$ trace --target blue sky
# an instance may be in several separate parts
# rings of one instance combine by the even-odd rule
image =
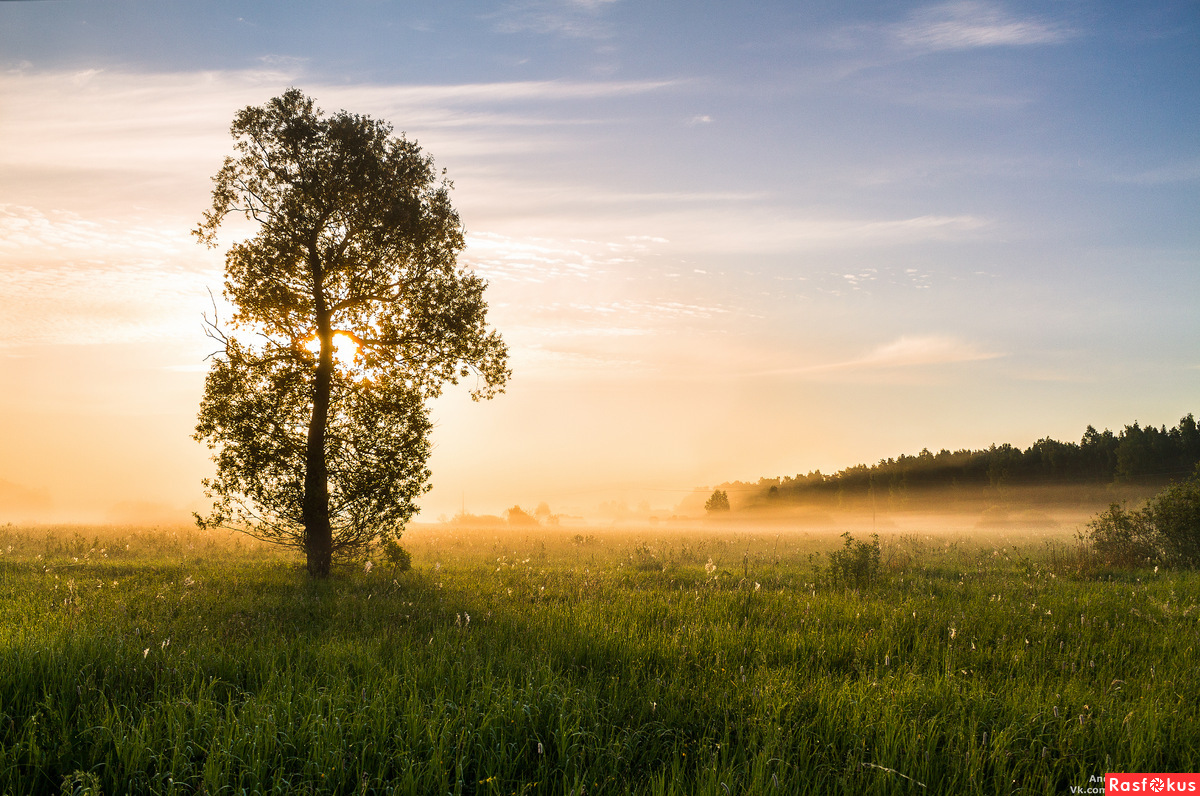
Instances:
[[[635,3],[627,1],[489,3],[124,3],[0,2],[0,353],[0,439],[6,451],[0,482],[45,495],[63,516],[187,506],[197,499],[206,456],[191,439],[206,350],[198,319],[220,278],[221,258],[189,240],[228,142],[232,113],[297,85],[329,110],[344,108],[385,118],[420,143],[449,171],[470,244],[462,259],[489,279],[493,319],[511,345],[515,377],[507,396],[476,406],[456,392],[439,401],[428,518],[467,506],[481,512],[548,499],[553,508],[585,514],[610,498],[668,507],[695,485],[840,467],[920,449],[1079,438],[1085,425],[1174,424],[1200,392],[1200,8],[1194,3]]]

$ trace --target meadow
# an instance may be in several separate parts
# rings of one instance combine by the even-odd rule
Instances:
[[[1200,574],[1164,570],[1110,571],[1090,565],[1068,529],[882,530],[879,577],[856,585],[829,578],[830,553],[842,546],[837,530],[660,525],[626,529],[414,527],[404,538],[414,566],[406,573],[378,560],[343,568],[325,583],[308,580],[298,557],[241,536],[182,528],[0,526],[0,793],[716,794],[1069,793],[1096,788],[1105,771],[1200,771],[1200,687],[1195,676],[1200,624]]]

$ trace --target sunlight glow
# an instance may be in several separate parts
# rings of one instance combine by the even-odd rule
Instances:
[[[333,357],[336,368],[343,373],[353,374],[357,378],[363,378],[360,365],[357,361],[358,347],[350,335],[340,332],[333,332]],[[320,340],[315,334],[303,345],[307,350],[315,355],[320,355]]]

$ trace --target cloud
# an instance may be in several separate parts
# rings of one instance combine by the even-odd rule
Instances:
[[[511,319],[519,324],[531,307],[573,303],[560,317],[538,316],[536,324],[561,340],[585,337],[562,332],[570,327],[620,330],[593,338],[636,340],[647,330],[664,331],[712,326],[728,309],[714,306],[712,293],[730,285],[705,276],[703,287],[690,278],[702,258],[729,256],[740,262],[759,254],[819,252],[953,240],[989,233],[992,220],[965,214],[931,214],[883,218],[784,206],[769,192],[715,186],[712,190],[655,190],[656,186],[598,185],[559,165],[588,159],[589,140],[578,132],[599,101],[675,91],[675,81],[529,81],[438,86],[371,85],[307,87],[327,111],[345,106],[377,117],[405,119],[433,139],[431,150],[455,165],[456,204],[469,224],[468,246],[461,259],[494,284],[495,303],[522,303]],[[200,312],[207,308],[206,286],[218,287],[221,255],[196,245],[187,234],[207,201],[208,180],[230,148],[228,122],[236,108],[261,102],[296,80],[297,74],[271,70],[159,74],[93,71],[53,73],[25,72],[0,74],[0,168],[6,176],[0,195],[0,266],[11,289],[0,300],[0,328],[8,344],[194,338]],[[2,203],[37,191],[50,182],[65,186],[45,202]],[[232,217],[222,245],[252,228]],[[89,195],[68,188],[86,179],[96,184]],[[159,184],[155,191],[129,187],[133,180]],[[556,146],[566,155],[559,162],[546,159]]]
[[[994,359],[1005,355],[984,350],[974,344],[945,335],[917,335],[913,336],[902,336],[888,343],[879,346],[860,357],[831,363],[780,370],[767,371],[759,375],[816,375],[889,371],[913,368],[959,364]]]
[[[0,274],[6,287],[0,298],[0,347],[46,344],[91,344],[179,340],[194,336],[206,284],[219,284],[214,255],[191,241],[186,230],[133,224],[112,219],[85,218],[66,211],[43,212],[22,205],[0,204]],[[184,330],[179,322],[181,315],[196,320]]]
[[[924,52],[948,51],[1001,46],[1023,46],[1060,43],[1070,37],[1071,32],[1059,24],[1033,17],[1013,17],[996,5],[980,2],[963,1],[947,3],[923,8],[912,13],[906,21],[894,26],[891,31],[896,41],[904,47]]]
[[[537,34],[558,36],[566,38],[602,40],[612,37],[611,27],[603,20],[603,14],[617,0],[527,0],[510,3],[490,16],[494,22],[496,30],[502,33],[532,32]]]
[[[837,365],[832,367],[887,368],[950,364],[998,358],[1000,354],[983,351],[974,345],[951,337],[931,335],[927,336],[903,336],[891,342],[878,347],[862,358]]]
[[[0,74],[0,105],[5,111],[0,126],[0,165],[24,169],[153,172],[174,175],[195,172],[211,174],[230,150],[229,122],[237,108],[260,103],[299,81],[308,83],[306,89],[327,112],[345,107],[380,118],[402,120],[402,130],[419,134],[439,131],[439,156],[494,158],[501,153],[545,151],[560,145],[545,135],[514,136],[508,128],[549,129],[594,124],[598,121],[554,106],[575,102],[589,103],[669,90],[680,84],[670,80],[616,81],[527,81],[438,85],[329,85],[305,80],[300,66],[285,70],[265,69],[146,74],[116,71],[39,72],[27,70]],[[587,114],[595,113],[595,105],[587,104]]]

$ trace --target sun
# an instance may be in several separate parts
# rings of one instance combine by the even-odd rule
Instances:
[[[359,347],[351,336],[342,332],[335,331],[332,338],[333,342],[333,357],[335,366],[340,372],[354,374],[362,370],[356,359]],[[305,349],[317,356],[320,352],[320,340],[315,335],[304,344]]]

